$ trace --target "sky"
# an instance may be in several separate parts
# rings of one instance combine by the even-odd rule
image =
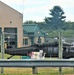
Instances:
[[[65,13],[64,15],[66,16],[66,21],[70,21],[74,22],[74,0],[0,0],[1,1],[5,3],[16,10],[22,13],[23,15],[23,22],[31,20],[33,21],[42,22],[44,21],[45,17],[49,17],[50,15],[49,16],[50,10],[51,9],[55,6],[56,6],[56,5],[61,7]]]

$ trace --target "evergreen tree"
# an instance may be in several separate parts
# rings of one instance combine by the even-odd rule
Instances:
[[[46,24],[47,22],[47,27],[49,24],[49,28],[53,29],[57,29],[61,28],[61,27],[65,21],[66,16],[64,16],[64,12],[60,6],[54,6],[53,9],[50,10],[50,13],[51,17],[46,17],[45,20]]]

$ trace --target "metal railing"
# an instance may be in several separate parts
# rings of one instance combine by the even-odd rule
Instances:
[[[57,59],[53,60],[55,59],[50,60],[50,59],[48,60],[44,59],[46,60],[42,59],[24,59],[26,60],[22,59],[21,60],[19,59],[15,60],[17,59],[1,59],[0,62],[0,67],[74,67],[74,59]]]
[[[74,67],[74,59],[55,59],[51,60],[49,59],[50,60],[42,59],[24,59],[26,60],[22,59],[21,60],[17,59],[19,60],[13,59],[15,60],[11,59],[1,59],[0,62],[0,67],[28,67],[32,68],[33,72],[33,74],[36,74],[37,72],[36,67]]]

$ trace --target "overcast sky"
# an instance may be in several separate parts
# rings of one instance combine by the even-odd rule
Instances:
[[[73,21],[74,23],[74,0],[0,0],[1,1],[5,3],[18,11],[22,13],[23,13],[24,17],[23,16],[23,21],[29,20],[38,21],[36,22],[40,21],[38,22],[44,21],[45,16],[46,17],[49,17],[50,10],[49,12],[50,8],[51,9],[56,5],[60,6],[63,10],[65,12],[66,20],[67,21]]]

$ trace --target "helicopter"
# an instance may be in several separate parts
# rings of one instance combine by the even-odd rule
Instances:
[[[45,43],[39,44],[34,44],[30,46],[26,47],[14,48],[5,49],[5,53],[11,55],[11,56],[7,58],[9,59],[16,55],[21,56],[27,56],[33,52],[39,52],[39,50],[43,50],[43,53],[45,53],[45,57],[58,57],[59,49],[59,43],[57,42],[49,42]],[[72,44],[67,43],[63,43],[63,54],[62,52],[63,58],[68,59],[72,57],[74,57],[74,50],[72,46]]]

